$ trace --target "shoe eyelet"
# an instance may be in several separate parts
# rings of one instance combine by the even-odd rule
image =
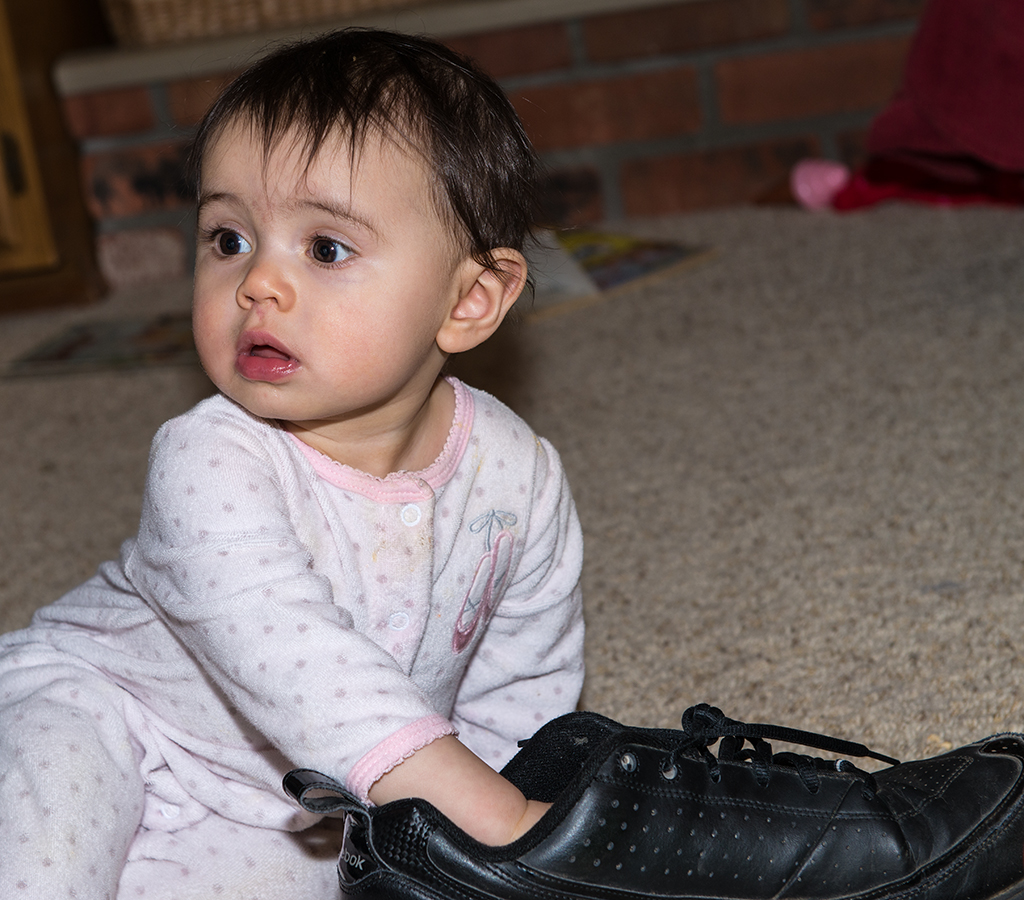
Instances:
[[[634,773],[638,767],[638,760],[634,754],[627,752],[622,754],[619,760],[619,764],[623,771],[627,773]]]
[[[670,764],[668,766],[661,769],[661,776],[667,781],[672,781],[678,776],[678,770],[674,765]]]

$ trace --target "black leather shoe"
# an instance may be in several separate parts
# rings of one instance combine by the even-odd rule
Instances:
[[[1024,897],[1024,736],[1002,734],[930,759],[899,764],[860,745],[775,726],[745,724],[728,719],[718,710],[702,704],[685,712],[681,731],[629,728],[592,713],[570,714],[544,726],[502,772],[531,798],[555,803],[528,835],[505,847],[489,847],[474,841],[423,800],[404,800],[369,810],[330,778],[305,769],[289,773],[284,786],[308,811],[348,814],[339,871],[343,896],[365,900],[635,900],[640,896],[676,900],[766,900],[770,898],[888,900],[1016,900]],[[849,764],[772,751],[766,737],[850,755],[871,756],[893,765],[871,775]],[[707,749],[721,739],[717,758]]]

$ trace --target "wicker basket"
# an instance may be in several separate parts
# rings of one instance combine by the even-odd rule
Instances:
[[[376,11],[418,6],[431,0],[104,0],[105,9],[115,35],[121,45],[131,47],[148,47],[206,38],[224,37],[343,19],[354,15]]]

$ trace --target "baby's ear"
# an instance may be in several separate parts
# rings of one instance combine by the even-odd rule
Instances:
[[[441,327],[436,338],[439,348],[446,353],[456,353],[468,350],[480,344],[494,333],[523,290],[527,276],[527,263],[522,253],[509,248],[499,248],[491,253],[501,274],[487,268],[470,257],[462,264],[459,279],[459,296]]]

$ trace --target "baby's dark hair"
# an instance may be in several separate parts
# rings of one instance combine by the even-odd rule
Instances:
[[[253,64],[232,82],[208,111],[195,134],[189,159],[189,178],[197,191],[201,190],[202,161],[211,144],[229,123],[248,121],[268,156],[278,140],[290,132],[297,133],[310,163],[328,138],[338,135],[347,140],[354,158],[369,133],[379,133],[421,153],[433,175],[432,189],[439,214],[454,230],[457,245],[486,267],[502,274],[490,252],[502,246],[522,251],[533,229],[537,210],[538,160],[512,105],[495,81],[470,61],[434,40],[369,29],[344,29],[281,48]]]

